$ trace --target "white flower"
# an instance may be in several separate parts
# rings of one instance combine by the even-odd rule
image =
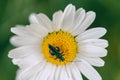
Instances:
[[[105,49],[108,45],[108,44],[107,40],[102,39],[98,39],[101,37],[106,33],[106,29],[104,28],[99,27],[86,30],[91,24],[94,21],[95,17],[95,13],[92,11],[87,12],[82,8],[75,10],[75,5],[74,7],[71,3],[65,8],[64,12],[60,11],[54,13],[52,21],[45,15],[41,13],[39,14],[32,14],[29,19],[30,21],[30,25],[25,26],[21,26],[19,25],[10,29],[12,33],[17,34],[10,39],[11,43],[18,48],[14,49],[10,51],[8,56],[14,60],[12,60],[14,64],[19,66],[19,71],[18,69],[16,80],[83,80],[81,74],[82,74],[87,78],[90,80],[102,80],[101,76],[99,74],[92,66],[96,66],[99,67],[104,66],[104,62],[101,58],[101,57],[105,57],[107,54],[107,50]]]

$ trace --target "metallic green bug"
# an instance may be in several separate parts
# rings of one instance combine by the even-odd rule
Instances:
[[[61,59],[59,60],[64,61],[65,59],[61,53],[60,54],[60,49],[61,48],[57,47],[56,48],[50,44],[48,44],[48,48],[50,49],[50,53],[52,56],[56,56],[56,58]]]

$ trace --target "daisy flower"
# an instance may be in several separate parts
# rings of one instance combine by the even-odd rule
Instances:
[[[100,77],[99,73],[92,67],[95,66],[99,67],[104,66],[104,62],[101,58],[101,57],[105,57],[107,54],[107,50],[105,49],[108,45],[108,44],[107,40],[102,39],[98,39],[101,38],[106,33],[106,29],[101,27],[94,28],[86,30],[91,25],[95,18],[95,12],[91,11],[85,12],[84,8],[80,8],[76,10],[74,5],[70,4],[64,9],[66,10],[62,11],[54,12],[52,22],[45,14],[39,13],[41,14],[31,14],[29,18],[30,21],[30,25],[22,26],[23,25],[18,25],[15,27],[11,28],[11,32],[15,34],[17,34],[10,39],[11,44],[18,48],[16,48],[10,51],[8,55],[12,60],[13,64],[17,65],[19,66],[19,70],[17,72],[16,80],[83,80],[82,75],[80,74],[82,74],[87,78],[90,80],[102,80],[101,75]]]

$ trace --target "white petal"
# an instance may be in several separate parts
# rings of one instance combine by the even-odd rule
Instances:
[[[75,31],[74,35],[78,35],[78,34],[83,32],[84,31],[91,25],[94,20],[96,15],[93,11],[89,11],[88,13],[87,11],[84,21],[83,20],[82,24],[79,25],[79,26]]]
[[[61,11],[57,11],[59,12],[55,12],[53,15],[53,28],[54,30],[58,30],[61,29],[61,25],[63,12]]]
[[[92,28],[94,29],[90,29],[77,36],[76,40],[77,38],[78,42],[79,40],[92,39],[96,39],[102,37],[104,34],[105,36],[106,30],[105,28]]]
[[[73,64],[69,67],[71,67],[71,71],[73,78],[73,80],[83,80],[81,74],[79,70],[76,66],[75,63],[71,63]]]
[[[48,34],[48,30],[46,28],[39,24],[32,24],[29,26],[27,26],[27,29],[31,32],[39,37],[39,36],[42,37],[46,36]]]
[[[75,30],[79,28],[79,27],[83,21],[85,17],[85,10],[82,8],[81,8],[77,10],[75,16],[73,24],[73,28],[70,32],[74,35],[76,35],[75,31],[76,32]]]
[[[19,76],[21,73],[21,69],[18,69],[16,73],[16,75],[15,80],[20,80]]]
[[[95,58],[83,57],[82,59],[86,60],[88,63],[94,66],[95,66],[99,67],[104,66],[105,62],[100,58],[97,57]]]
[[[31,14],[29,19],[31,23],[39,24],[47,28],[49,30],[47,31],[51,31],[49,32],[53,31],[52,27],[52,23],[50,19],[44,14],[40,13],[41,14]]]
[[[10,51],[8,55],[10,58],[15,58],[11,61],[13,61],[13,63],[17,65],[21,68],[25,68],[31,66],[33,66],[38,63],[44,60],[43,54],[42,56],[40,49],[39,51],[39,47],[31,46],[25,46],[23,47],[17,48]]]
[[[75,27],[80,25],[82,22],[85,16],[85,10],[82,8],[81,8],[77,10],[75,14],[74,23],[74,25]]]
[[[88,39],[80,41],[80,43],[78,44],[83,45],[91,45],[98,46],[104,48],[108,47],[108,41],[103,39]]]
[[[40,24],[38,19],[36,15],[38,14],[33,13],[29,16],[29,20],[31,24]]]
[[[22,47],[21,47],[11,50],[8,55],[10,58],[20,58],[25,57],[29,55],[36,54],[40,54],[41,52],[39,47],[37,46],[24,46]]]
[[[11,28],[11,32],[12,32],[17,35],[22,36],[32,36],[31,32],[29,32],[26,28],[26,27],[19,25],[14,26],[16,27]]]
[[[66,71],[69,79],[67,80],[74,80],[72,76],[71,68],[70,65],[72,64],[67,64],[66,66],[65,64]]]
[[[52,65],[51,73],[49,77],[49,80],[55,80],[55,73],[57,68],[56,65]]]
[[[83,60],[82,62],[78,62],[77,65],[79,69],[82,73],[82,74],[88,78],[90,80],[102,80],[102,79],[98,72],[89,64],[85,61]]]
[[[40,45],[41,40],[42,39],[34,36],[25,36],[27,37],[21,36],[14,36],[10,39],[10,43],[13,45],[18,47],[19,46],[32,45]]]
[[[38,64],[28,69],[26,67],[26,71],[25,69],[21,74],[21,78],[23,78],[21,80],[25,79],[23,80],[29,80],[30,79],[39,72],[45,67],[45,63],[38,63]]]
[[[83,55],[91,57],[105,57],[107,54],[107,50],[103,48],[91,45],[84,45],[86,46],[81,46],[79,49],[79,55]]]
[[[69,80],[69,77],[66,71],[66,69],[64,65],[61,70],[60,79],[61,80]]]
[[[38,28],[37,26],[39,25],[35,24],[37,25],[33,24],[29,26],[33,26],[32,29],[34,30],[31,30],[31,27],[25,26],[26,27],[18,25],[12,28],[11,27],[11,32],[12,32],[17,35],[19,36],[28,37],[34,37],[32,36],[37,37],[41,38],[41,34],[43,36],[47,34],[48,33],[47,28],[46,30],[42,28],[44,27],[39,28],[40,26],[40,24]],[[35,29],[38,29],[39,31],[39,33],[37,33],[38,31],[36,33]],[[33,29],[33,27],[34,27],[34,28]],[[43,35],[43,33],[44,33],[44,34]]]
[[[21,68],[28,68],[29,66],[33,66],[43,61],[44,61],[43,57],[37,54],[33,54],[26,57],[17,59],[14,58],[12,61],[13,63],[17,65]]]
[[[32,76],[31,77],[29,80],[35,80],[36,79],[36,75]]]
[[[20,80],[33,80],[31,78],[36,75],[43,70],[46,65],[46,62],[41,62],[43,63],[38,63],[37,65],[28,67],[29,68],[24,69],[20,69],[19,73],[17,73],[17,79]]]
[[[52,64],[51,63],[47,63],[43,70],[41,72],[39,76],[38,74],[38,78],[37,76],[36,80],[49,80],[49,76],[51,76],[51,71],[52,73],[51,68],[52,70]]]
[[[62,29],[66,31],[68,31],[74,27],[72,27],[73,23],[75,14],[75,6],[74,6],[71,4],[69,4],[65,9],[63,15]]]
[[[63,67],[59,66],[58,66],[55,73],[55,80],[56,80],[60,79],[61,69]]]

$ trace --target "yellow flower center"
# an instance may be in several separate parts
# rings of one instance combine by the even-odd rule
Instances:
[[[55,31],[51,33],[50,33],[45,37],[44,38],[42,44],[42,51],[45,57],[45,58],[47,61],[57,65],[64,65],[73,61],[76,56],[77,52],[77,43],[74,37],[74,35],[73,37],[70,33],[62,31],[63,30],[58,30],[60,31]]]

